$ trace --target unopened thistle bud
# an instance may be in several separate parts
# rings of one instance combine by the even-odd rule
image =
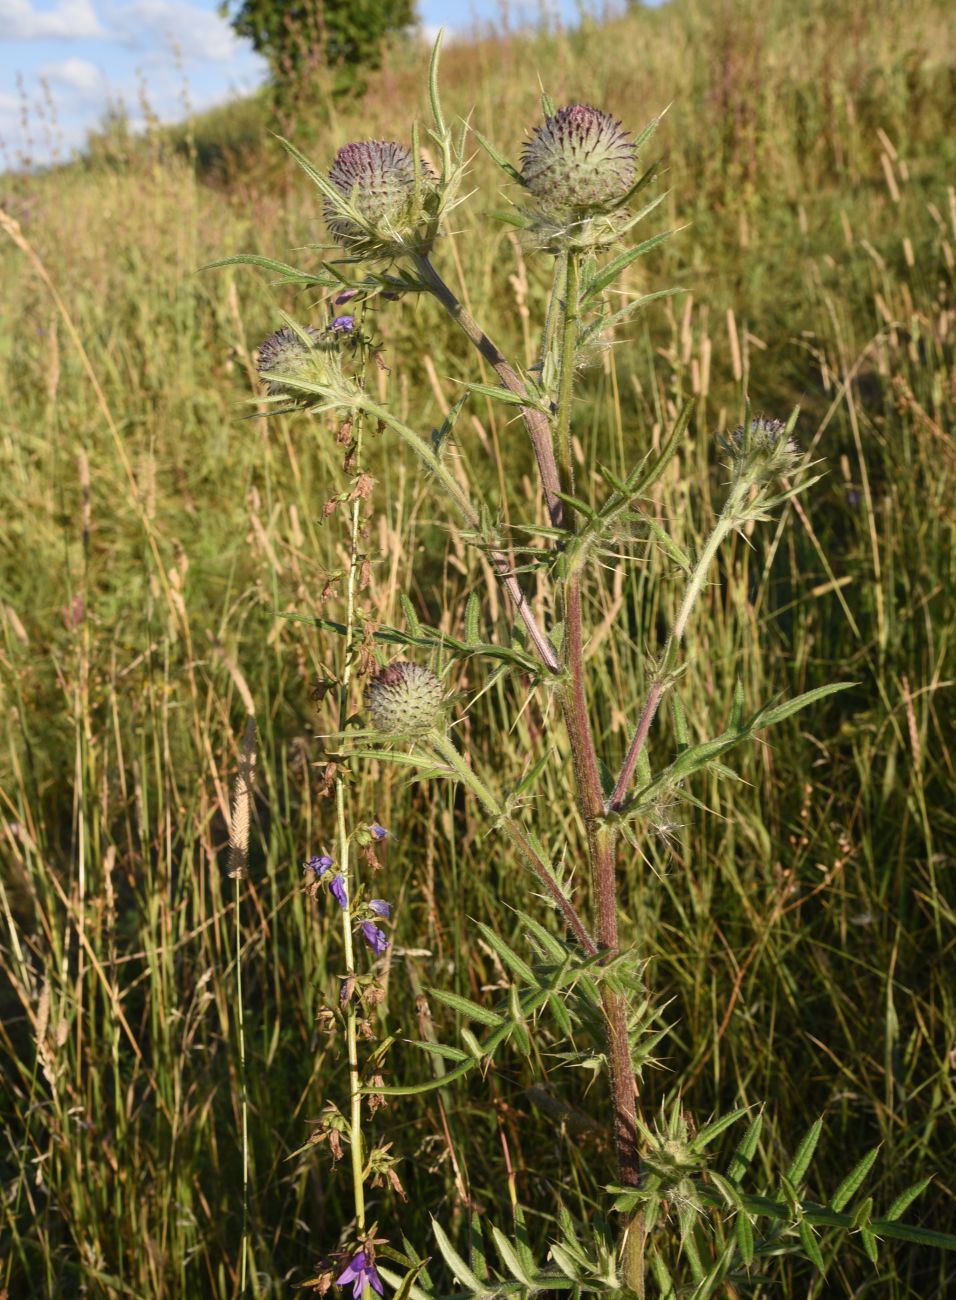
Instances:
[[[365,690],[365,702],[375,729],[385,732],[412,734],[424,732],[441,725],[444,706],[444,692],[439,678],[428,668],[404,661],[381,668]]]
[[[610,211],[622,201],[636,181],[636,148],[619,121],[608,114],[587,105],[571,105],[561,109],[533,131],[522,155],[522,178],[527,189],[548,213],[568,218]]]
[[[325,206],[326,221],[333,238],[346,249],[370,252],[379,244],[383,250],[406,239],[426,216],[422,208],[423,195],[433,189],[437,177],[423,161],[420,165],[417,181],[413,156],[406,148],[394,141],[367,140],[349,144],[340,149],[329,173],[329,179],[342,196],[350,201],[367,226],[360,225],[327,200]]]
[[[764,486],[779,477],[788,475],[796,468],[800,455],[799,447],[789,435],[787,424],[781,420],[753,418],[748,437],[743,426],[738,426],[730,436],[727,444],[738,479],[756,486]]]
[[[315,358],[314,347],[308,346],[301,336],[291,328],[284,326],[267,338],[259,347],[257,368],[261,377],[267,381],[267,390],[270,395],[295,395],[295,388],[282,383],[282,379],[304,379],[315,378]],[[318,343],[320,335],[318,330],[310,327],[304,332],[314,344]]]

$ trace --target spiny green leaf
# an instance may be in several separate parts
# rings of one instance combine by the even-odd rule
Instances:
[[[461,1256],[457,1252],[437,1220],[432,1218],[432,1230],[439,1249],[445,1261],[455,1278],[478,1296],[485,1294],[486,1290],[482,1282],[469,1267]]]
[[[474,133],[479,143],[496,165],[502,170],[514,181],[523,186],[524,182],[521,174],[493,144],[485,136],[475,128]]]
[[[465,619],[465,641],[470,644],[477,644],[480,640],[479,618],[480,612],[480,599],[477,592],[472,592],[467,600]]]
[[[205,264],[200,270],[218,269],[234,265],[247,265],[274,272],[292,281],[310,284],[332,284],[330,276],[316,276],[274,259],[254,254],[238,254]]]
[[[785,1176],[787,1181],[796,1189],[802,1183],[810,1164],[824,1126],[822,1119],[818,1119],[811,1127],[799,1145]]]
[[[535,1281],[533,1273],[528,1271],[514,1246],[496,1226],[492,1225],[491,1232],[495,1245],[504,1266],[509,1274],[524,1285],[529,1287],[534,1287]]]
[[[407,1040],[414,1046],[428,1053],[456,1063],[466,1062],[472,1059],[470,1055],[459,1048],[445,1044],[423,1040]]]
[[[825,1274],[826,1269],[821,1251],[815,1235],[810,1225],[803,1217],[799,1223],[799,1235],[807,1258],[811,1261],[821,1274]]]
[[[737,1214],[735,1220],[735,1235],[737,1246],[742,1262],[749,1267],[754,1257],[754,1238],[752,1224],[749,1215],[742,1208]]]
[[[673,235],[675,231],[664,231],[625,251],[609,263],[600,274],[596,276],[589,287],[586,301],[590,302],[607,287],[633,262],[664,242]],[[658,206],[667,195],[662,193],[638,215],[642,217]]]
[[[757,1149],[763,1121],[762,1113],[758,1112],[747,1129],[733,1156],[727,1169],[727,1176],[739,1183]]]
[[[833,694],[851,688],[859,683],[853,682],[838,682],[815,688],[779,705],[762,709],[750,723],[750,730],[758,730],[775,724],[821,699]]]
[[[447,990],[432,988],[427,991],[435,1000],[464,1016],[493,1028],[499,1028],[503,1023],[503,1017],[485,1007],[457,994]]]
[[[833,1209],[838,1212],[842,1211],[859,1189],[873,1165],[881,1149],[877,1146],[865,1155],[842,1181],[833,1196],[830,1203]]]
[[[422,630],[422,626],[412,603],[408,596],[404,593],[400,593],[400,599],[405,620],[409,630],[416,637],[421,636]]]
[[[932,1180],[932,1176],[928,1176],[907,1188],[897,1196],[883,1217],[885,1221],[893,1222],[899,1219],[902,1214],[906,1211],[911,1203],[920,1196]]]
[[[493,930],[482,922],[476,922],[476,927],[484,940],[500,958],[504,964],[526,984],[538,989],[540,984],[531,967]]]

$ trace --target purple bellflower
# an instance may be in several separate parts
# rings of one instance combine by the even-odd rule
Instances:
[[[362,922],[362,931],[367,943],[377,957],[384,954],[388,947],[388,941],[384,932],[370,921]]]
[[[383,1297],[384,1293],[382,1282],[373,1262],[369,1258],[365,1251],[359,1251],[349,1262],[341,1274],[336,1280],[336,1284],[342,1286],[353,1283],[353,1300],[360,1300],[367,1284],[379,1295]]]
[[[385,917],[386,919],[390,918],[392,909],[392,904],[382,899],[372,898],[369,902],[368,907],[376,916]]]
[[[350,333],[354,330],[355,324],[355,317],[352,315],[338,315],[333,321],[331,327],[332,331],[336,333]]]
[[[333,865],[333,859],[327,855],[311,856],[306,864],[306,868],[312,870],[320,880]]]
[[[335,899],[344,911],[348,906],[348,899],[344,877],[340,873],[334,877],[330,883],[330,891]]]
[[[372,823],[368,829],[373,838],[378,841],[383,841],[388,837],[389,833],[388,829],[377,823]]]

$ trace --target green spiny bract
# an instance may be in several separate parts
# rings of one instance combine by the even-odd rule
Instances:
[[[325,218],[332,236],[346,251],[362,256],[396,256],[421,242],[415,237],[431,216],[427,202],[436,195],[437,177],[423,160],[417,169],[412,153],[395,141],[366,140],[348,144],[339,150],[329,173],[329,179],[344,201],[341,206],[328,197],[325,204]]]
[[[762,487],[780,477],[785,477],[795,469],[800,457],[799,447],[789,435],[791,427],[786,423],[775,419],[753,418],[748,435],[743,425],[737,427],[726,441],[725,446],[730,455],[735,477],[753,486]]]
[[[439,678],[428,668],[405,661],[400,661],[379,670],[366,689],[365,702],[375,729],[384,732],[406,734],[419,734],[442,726],[445,700],[444,692]]]

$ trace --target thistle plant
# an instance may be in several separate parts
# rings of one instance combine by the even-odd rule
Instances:
[[[641,935],[620,930],[619,865],[626,846],[640,846],[672,804],[694,800],[688,781],[698,771],[727,777],[733,749],[849,684],[831,682],[785,702],[749,703],[738,687],[725,728],[694,744],[682,725],[675,754],[650,746],[651,728],[665,699],[682,719],[681,677],[702,593],[728,540],[778,516],[783,505],[818,481],[796,440],[797,419],[756,416],[746,402],[740,427],[716,442],[725,473],[721,511],[696,554],[688,554],[647,509],[648,495],[684,444],[694,408],[685,404],[657,452],[647,447],[626,474],[602,469],[597,501],[575,482],[575,397],[583,364],[599,342],[676,289],[653,291],[613,308],[609,297],[627,268],[674,232],[629,241],[665,196],[643,197],[656,175],[643,158],[658,121],[634,137],[609,113],[588,105],[542,103],[543,121],[529,130],[519,168],[480,133],[478,139],[514,189],[511,222],[550,271],[551,284],[536,363],[523,370],[471,316],[440,273],[442,233],[463,184],[468,127],[448,128],[438,94],[439,41],[430,64],[430,165],[415,129],[407,142],[371,140],[346,144],[326,171],[283,142],[319,190],[334,249],[314,274],[263,257],[242,259],[358,312],[412,294],[435,301],[494,372],[498,383],[472,382],[437,430],[414,426],[369,392],[362,368],[374,350],[352,317],[321,330],[288,319],[260,352],[260,369],[275,407],[340,420],[356,442],[371,424],[413,452],[435,495],[490,565],[514,618],[510,639],[484,639],[477,595],[470,598],[464,639],[424,624],[408,603],[405,627],[384,627],[358,614],[355,598],[361,559],[361,499],[352,500],[343,661],[335,763],[336,848],[309,862],[310,889],[327,892],[342,911],[345,961],[342,1002],[351,1085],[348,1117],[335,1108],[320,1136],[350,1147],[356,1208],[346,1255],[314,1282],[351,1287],[357,1298],[388,1283],[415,1300],[440,1295],[442,1282],[428,1270],[429,1244],[403,1242],[397,1225],[366,1223],[364,1183],[391,1164],[387,1147],[365,1155],[368,1112],[382,1100],[444,1087],[489,1064],[507,1044],[525,1053],[545,1016],[568,1039],[565,1060],[606,1064],[615,1165],[607,1171],[607,1203],[588,1223],[576,1222],[561,1204],[547,1259],[535,1258],[520,1204],[510,1232],[474,1224],[470,1250],[462,1253],[442,1224],[434,1222],[434,1241],[458,1295],[487,1296],[566,1292],[666,1297],[741,1294],[777,1254],[796,1251],[825,1271],[834,1235],[852,1234],[875,1263],[880,1239],[893,1237],[954,1250],[956,1238],[903,1225],[899,1218],[922,1187],[913,1188],[880,1216],[861,1192],[877,1152],[862,1157],[824,1205],[808,1200],[804,1184],[823,1126],[815,1123],[776,1182],[758,1195],[747,1190],[746,1178],[760,1141],[761,1113],[744,1107],[694,1125],[676,1096],[656,1115],[642,1106],[641,1084],[668,1029],[662,1015],[667,996],[641,952]],[[385,1082],[381,1045],[360,1060],[357,1003],[374,991],[374,974],[360,968],[352,937],[360,933],[373,963],[387,948],[388,903],[368,897],[355,872],[355,846],[384,828],[348,822],[346,772],[373,757],[417,772],[423,781],[460,784],[528,871],[536,893],[552,905],[553,921],[531,899],[520,917],[528,952],[519,953],[480,921],[477,930],[512,978],[508,994],[493,1007],[435,988],[430,995],[482,1030],[463,1030],[461,1044],[420,1043],[450,1065],[432,1083]],[[680,574],[669,633],[655,649],[623,754],[604,753],[593,728],[593,689],[586,662],[585,588],[634,535],[648,537]],[[568,781],[584,832],[588,882],[573,881],[563,865],[579,850],[574,843],[545,845],[536,827],[535,794],[547,754],[509,791],[460,742],[461,705],[445,681],[463,659],[519,681],[559,715],[570,755]],[[524,521],[535,543],[517,550],[463,463],[453,469],[449,457],[461,412],[474,394],[500,402],[517,416],[535,457],[543,518]],[[744,1130],[734,1151],[721,1161],[710,1154],[734,1125]],[[358,670],[366,674],[362,711],[352,713],[351,683]]]

